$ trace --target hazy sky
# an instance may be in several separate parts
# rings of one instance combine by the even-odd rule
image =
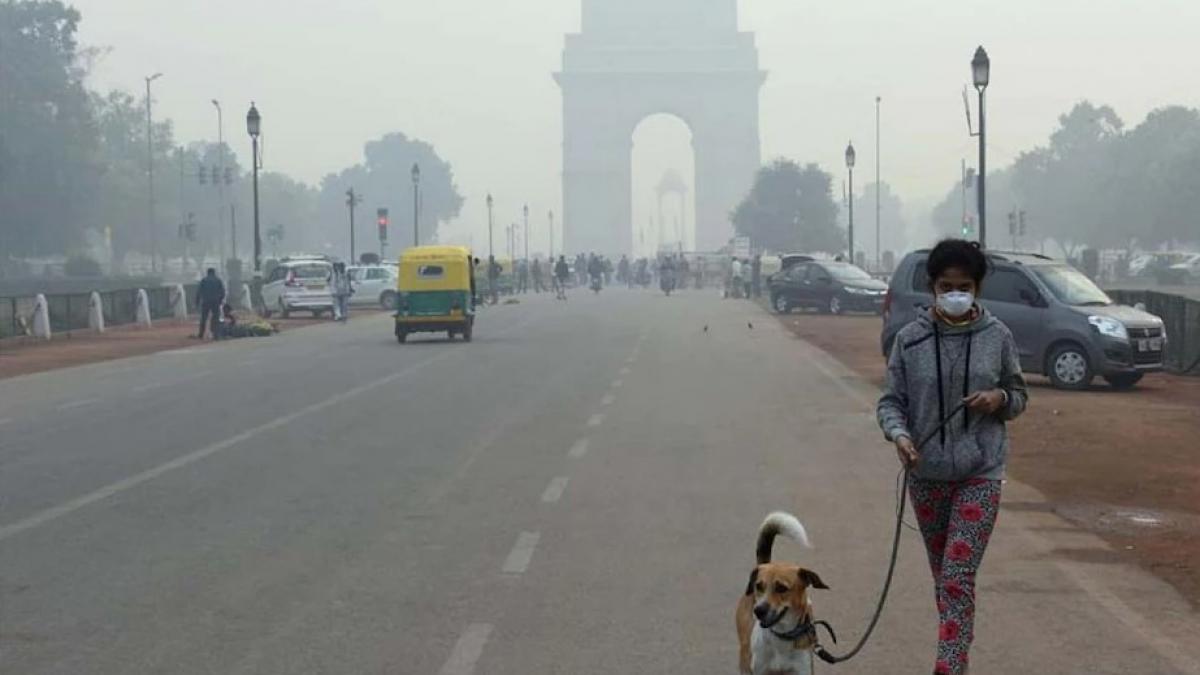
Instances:
[[[525,200],[537,215],[560,210],[561,94],[549,74],[559,67],[564,33],[579,30],[579,0],[73,0],[83,14],[82,41],[112,49],[97,65],[93,85],[139,90],[147,73],[166,73],[154,86],[158,113],[174,118],[181,139],[215,138],[214,96],[226,105],[226,136],[245,155],[244,113],[253,98],[264,116],[267,167],[310,181],[359,159],[363,142],[395,129],[429,141],[452,163],[467,201],[458,231],[484,223],[483,194],[495,193],[498,219],[515,219]],[[908,202],[938,200],[959,174],[959,158],[974,158],[974,141],[966,135],[961,93],[975,45],[984,43],[993,60],[989,97],[989,166],[1006,164],[1021,150],[1044,141],[1060,113],[1081,97],[1111,105],[1131,125],[1153,108],[1172,103],[1200,106],[1200,61],[1194,52],[1200,5],[1192,0],[957,0],[869,0],[823,3],[794,0],[741,0],[741,29],[757,32],[762,67],[771,73],[762,91],[762,138],[765,158],[782,155],[819,163],[841,177],[843,147],[852,137],[859,152],[862,181],[874,170],[874,96],[883,96],[882,174]],[[670,156],[687,149],[685,131],[659,138],[656,131],[638,147],[654,146],[660,164],[690,164],[690,159]],[[646,129],[671,131],[670,125],[649,124]]]

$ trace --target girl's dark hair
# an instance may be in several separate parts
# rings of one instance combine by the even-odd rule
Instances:
[[[961,239],[946,239],[939,242],[930,253],[926,263],[926,271],[931,285],[949,268],[960,268],[980,286],[990,269],[990,262],[978,243]]]

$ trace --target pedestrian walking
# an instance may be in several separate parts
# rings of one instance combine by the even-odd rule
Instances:
[[[743,285],[742,280],[742,265],[738,258],[734,256],[730,264],[727,297],[739,298],[741,294]]]
[[[528,262],[527,260],[522,260],[517,264],[518,272],[517,276],[518,286],[518,292],[524,294],[528,292],[529,288],[529,278],[530,272]]]
[[[762,264],[761,254],[756,254],[751,261],[751,286],[754,299],[761,297],[762,280],[761,276]]]
[[[489,255],[488,267],[487,271],[489,283],[489,293],[491,297],[491,304],[498,304],[498,281],[501,269],[501,265],[496,260],[493,255]]]
[[[554,279],[556,294],[556,299],[567,300],[566,291],[566,284],[570,274],[570,269],[563,255],[561,255],[554,268]]]
[[[1026,409],[1028,397],[1014,339],[1009,329],[976,301],[990,264],[978,244],[962,240],[944,240],[931,251],[926,266],[935,306],[899,331],[889,361],[884,392],[877,405],[877,418],[886,438],[894,443],[901,463],[910,470],[909,494],[925,544],[933,580],[939,625],[934,675],[960,675],[968,670],[968,653],[974,637],[976,577],[997,517],[1009,448],[1006,424]],[[932,435],[932,439],[918,451],[913,441]]]
[[[333,314],[336,321],[344,322],[348,321],[349,305],[350,298],[353,293],[353,286],[352,281],[346,269],[345,262],[334,262],[330,283],[334,304]]]
[[[539,294],[545,289],[543,281],[543,271],[540,259],[536,258],[532,261],[531,272],[533,280],[534,291]]]
[[[748,258],[743,260],[741,265],[742,271],[742,286],[743,296],[747,299],[751,299],[752,284],[751,273],[752,269],[751,260]]]
[[[207,325],[214,341],[220,337],[219,326],[221,315],[221,309],[226,293],[222,280],[217,276],[215,268],[208,268],[205,277],[200,281],[195,302],[200,311],[200,320],[197,338],[204,339]]]

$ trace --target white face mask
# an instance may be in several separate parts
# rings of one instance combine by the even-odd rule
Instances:
[[[974,304],[975,298],[973,294],[968,292],[954,291],[939,294],[936,299],[937,306],[945,316],[956,318],[966,315],[970,311]]]

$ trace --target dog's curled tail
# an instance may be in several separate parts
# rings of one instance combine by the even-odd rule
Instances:
[[[811,547],[805,528],[795,516],[784,512],[773,512],[767,516],[760,527],[756,549],[757,562],[761,565],[771,561],[774,541],[777,536],[781,534],[808,548]]]

